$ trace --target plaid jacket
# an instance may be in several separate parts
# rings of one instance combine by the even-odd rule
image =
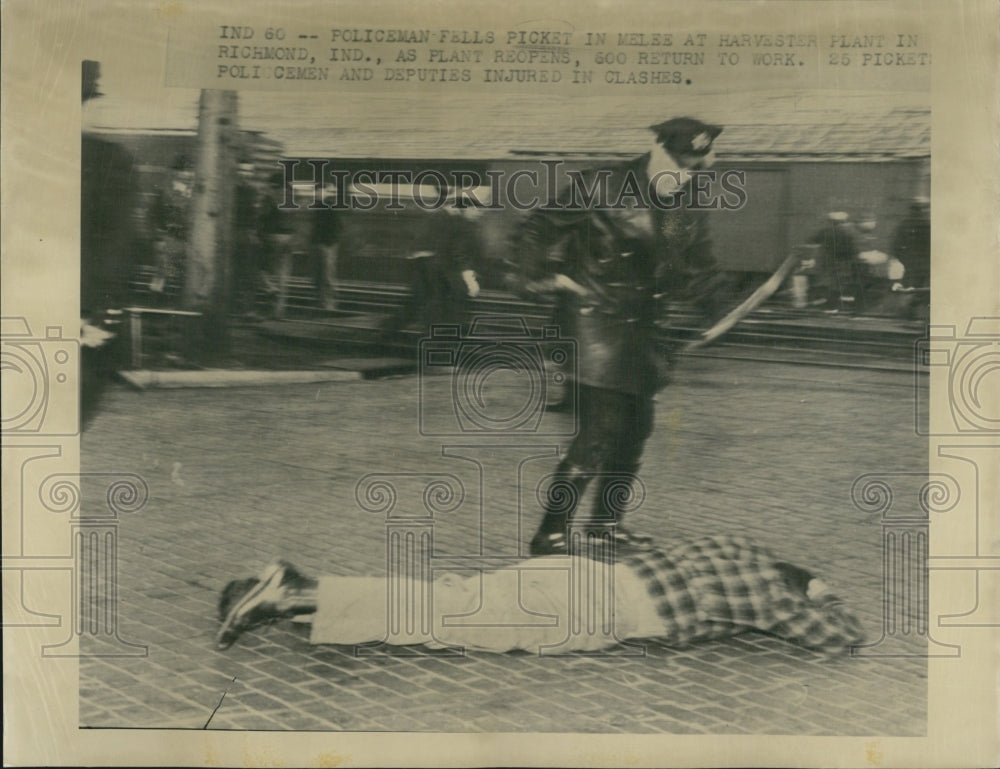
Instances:
[[[711,536],[678,545],[670,550],[631,554],[621,559],[640,576],[655,601],[664,624],[663,640],[672,645],[682,645],[698,640],[718,638],[753,629],[775,635],[809,648],[833,652],[863,641],[863,632],[857,619],[832,595],[814,603],[802,593],[791,589],[775,567],[776,558],[772,553],[744,537]]]

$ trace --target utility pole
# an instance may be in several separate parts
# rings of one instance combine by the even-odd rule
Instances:
[[[205,89],[200,94],[194,189],[192,194],[190,240],[188,251],[183,299],[184,308],[202,313],[201,341],[198,349],[199,357],[211,359],[225,353],[228,348],[231,274],[231,254],[234,238],[234,192],[237,181],[237,126],[238,100],[236,91]]]

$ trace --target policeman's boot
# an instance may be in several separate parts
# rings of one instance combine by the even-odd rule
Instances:
[[[557,413],[573,413],[576,409],[576,387],[575,383],[572,379],[566,378],[562,391],[560,399],[552,404],[546,404],[545,409],[550,412]]]
[[[595,526],[604,526],[610,529],[611,536],[617,549],[623,551],[644,551],[652,548],[653,540],[649,536],[637,534],[625,527],[622,521],[627,512],[637,509],[642,502],[635,485],[635,472],[609,472],[601,477],[596,496],[593,517]]]
[[[552,482],[547,490],[544,516],[540,525],[529,546],[531,556],[539,556],[568,553],[567,534],[567,527],[593,474],[591,470],[563,462],[558,467]]]

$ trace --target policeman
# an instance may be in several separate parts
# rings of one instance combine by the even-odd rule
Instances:
[[[712,254],[705,211],[693,205],[692,186],[697,171],[711,166],[713,143],[723,128],[682,116],[654,126],[650,152],[622,165],[587,172],[561,191],[558,205],[541,207],[529,215],[520,233],[510,283],[522,293],[555,295],[562,310],[564,336],[577,340],[577,408],[579,431],[560,464],[547,495],[543,520],[531,543],[532,555],[567,552],[566,528],[591,480],[598,479],[592,519],[609,523],[617,544],[626,547],[645,549],[650,541],[625,529],[620,522],[631,502],[642,450],[653,426],[653,396],[666,382],[669,365],[657,339],[656,326],[669,300],[687,297],[706,314],[712,314],[718,289],[718,269]],[[581,181],[591,191],[606,180],[607,195],[579,195]]]

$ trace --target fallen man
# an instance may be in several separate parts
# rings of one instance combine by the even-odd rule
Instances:
[[[712,536],[673,545],[667,549],[623,554],[612,564],[586,560],[579,555],[532,558],[497,571],[444,574],[431,583],[432,628],[425,638],[402,643],[425,643],[429,647],[459,647],[495,652],[559,647],[563,651],[597,651],[626,639],[655,638],[672,647],[735,635],[747,631],[761,631],[812,649],[833,653],[861,643],[864,636],[858,621],[822,581],[806,570],[778,560],[769,550],[742,536]],[[229,648],[245,630],[277,618],[294,617],[311,621],[311,644],[363,644],[388,639],[386,577],[306,577],[286,562],[268,564],[259,577],[230,582],[223,591],[219,606],[222,625],[216,638],[219,649]],[[596,583],[576,576],[604,575],[584,601],[573,591]],[[598,626],[598,632],[570,632],[582,625],[571,614],[577,606],[586,627]],[[607,632],[599,632],[602,617],[610,620]]]

